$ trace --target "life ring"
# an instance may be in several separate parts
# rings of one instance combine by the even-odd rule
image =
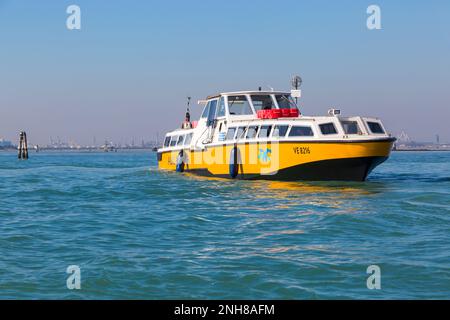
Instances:
[[[176,167],[176,171],[179,172],[184,172],[185,165],[184,160],[184,153],[182,149],[177,156]]]
[[[237,147],[238,146],[234,146],[230,153],[229,169],[229,173],[230,177],[234,179],[238,174],[239,168],[238,159],[238,155],[239,151]]]

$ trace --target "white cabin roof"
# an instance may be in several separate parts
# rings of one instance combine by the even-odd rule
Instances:
[[[245,94],[254,95],[266,95],[277,94],[290,95],[291,93],[287,91],[265,91],[253,90],[250,90],[246,91],[237,91],[227,92],[223,92],[213,95],[207,97],[206,100],[226,95],[247,95]]]

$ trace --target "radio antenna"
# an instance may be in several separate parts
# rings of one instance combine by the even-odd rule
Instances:
[[[295,102],[296,100],[296,105],[298,105],[299,90],[300,87],[302,83],[302,79],[300,76],[296,75],[292,77],[291,82],[292,89],[296,91]]]
[[[189,95],[187,98],[187,109],[185,118],[185,122],[190,124],[190,110],[189,110],[191,98]]]

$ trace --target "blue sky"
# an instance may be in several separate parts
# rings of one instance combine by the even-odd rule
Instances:
[[[195,101],[219,91],[255,89],[259,86],[288,89],[291,75],[300,74],[304,80],[301,107],[303,114],[324,114],[331,107],[341,108],[345,115],[370,115],[380,117],[394,135],[403,130],[417,140],[431,141],[439,133],[442,141],[450,141],[450,89],[450,1],[426,1],[414,3],[410,1],[173,1],[42,1],[0,0],[0,136],[15,140],[19,130],[26,129],[33,143],[46,144],[51,136],[86,144],[92,142],[94,136],[100,141],[106,138],[118,142],[149,140],[179,125],[184,115],[186,96],[191,95]],[[66,7],[72,4],[80,5],[82,29],[70,31],[66,28]],[[367,7],[374,3],[381,7],[382,30],[366,29]],[[200,114],[200,106],[193,106],[194,118]]]

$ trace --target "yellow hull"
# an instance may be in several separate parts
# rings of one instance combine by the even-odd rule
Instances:
[[[229,178],[253,179],[294,180],[349,180],[364,181],[371,170],[389,157],[394,138],[382,139],[384,140],[355,141],[351,142],[343,141],[319,141],[303,142],[289,141],[262,143],[244,143],[210,146],[201,151],[192,151],[185,148],[180,155],[180,150],[158,152],[158,164],[160,169],[184,171],[202,175]]]

